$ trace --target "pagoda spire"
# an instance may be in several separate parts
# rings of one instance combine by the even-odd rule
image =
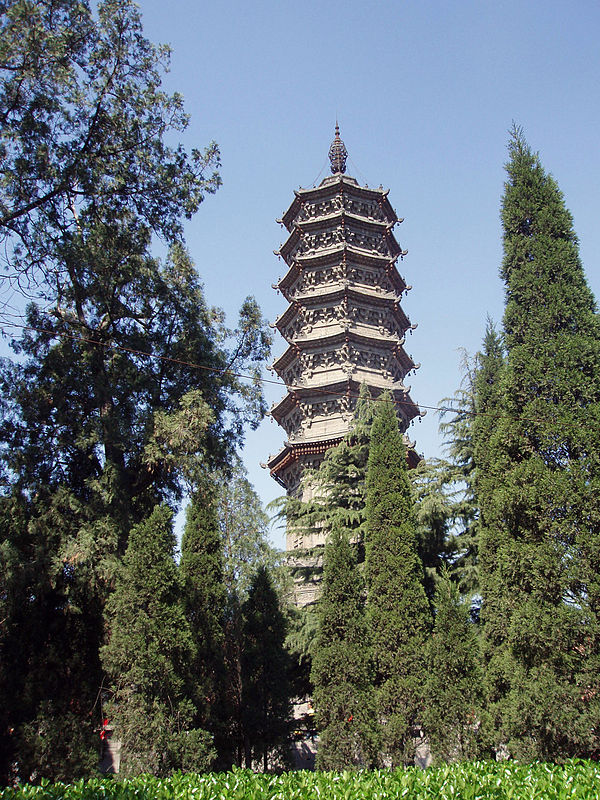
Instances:
[[[336,119],[335,136],[329,150],[329,157],[331,168],[331,172],[334,174],[343,174],[346,170],[346,162],[348,155],[346,148],[340,137],[339,126]]]

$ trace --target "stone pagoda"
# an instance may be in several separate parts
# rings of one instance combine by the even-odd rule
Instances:
[[[286,243],[276,252],[288,266],[287,274],[274,285],[290,304],[274,324],[289,346],[272,366],[287,387],[287,395],[271,409],[271,414],[286,432],[287,439],[282,450],[268,461],[269,472],[291,494],[299,494],[303,469],[318,466],[328,448],[340,442],[349,429],[362,382],[367,385],[373,398],[388,390],[396,401],[401,430],[405,432],[411,420],[420,414],[403,380],[418,367],[404,349],[405,333],[413,328],[401,305],[402,295],[410,289],[395,267],[404,254],[392,231],[401,221],[388,201],[388,190],[367,188],[345,173],[347,152],[336,124],[335,137],[329,152],[331,172],[316,188],[296,190],[294,200],[280,221],[290,233]],[[319,533],[306,537],[289,528],[287,550],[312,548],[324,542]],[[409,447],[409,460],[416,464],[417,454]]]

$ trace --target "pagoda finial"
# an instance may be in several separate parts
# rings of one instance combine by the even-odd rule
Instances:
[[[329,158],[331,166],[331,172],[334,174],[345,173],[346,167],[346,162],[348,155],[346,148],[340,137],[338,121],[336,119],[335,136],[329,150]]]

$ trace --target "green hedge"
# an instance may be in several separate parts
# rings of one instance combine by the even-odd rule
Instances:
[[[95,800],[102,797],[112,800],[295,800],[420,800],[431,798],[438,800],[562,800],[570,799],[595,800],[600,797],[600,764],[595,762],[571,761],[563,765],[539,763],[528,765],[513,763],[479,762],[425,770],[410,768],[403,770],[330,773],[291,772],[280,775],[261,775],[242,770],[209,775],[175,774],[167,780],[144,776],[128,780],[98,779],[66,785],[58,784],[27,785],[16,789],[5,789],[0,794],[2,800],[24,800],[29,797],[38,800]]]

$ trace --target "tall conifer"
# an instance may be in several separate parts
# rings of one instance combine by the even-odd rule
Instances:
[[[195,707],[195,725],[209,730],[213,734],[220,756],[224,758],[226,767],[231,763],[224,754],[227,750],[225,694],[226,675],[224,651],[224,632],[226,599],[223,578],[223,565],[222,542],[216,516],[213,489],[207,480],[197,487],[188,505],[181,549],[180,573],[183,580],[184,607],[194,645],[194,649],[187,678],[188,685],[187,692]]]
[[[368,387],[362,384],[351,427],[338,445],[328,450],[318,469],[307,471],[303,478],[304,485],[310,487],[311,500],[305,501],[292,497],[284,499],[283,505],[288,522],[302,533],[309,533],[322,528],[330,531],[340,527],[347,531],[354,542],[364,545],[365,509],[365,484],[373,411],[373,406]]]
[[[241,665],[242,700],[242,722],[246,767],[250,767],[254,761],[261,762],[265,773],[269,767],[269,758],[277,751],[279,758],[287,759],[289,745],[288,736],[291,725],[291,688],[290,683],[291,665],[289,656],[284,646],[287,626],[285,617],[279,606],[279,600],[267,568],[261,565],[257,570],[251,584],[248,596],[242,607],[242,642]]]
[[[212,760],[211,737],[203,730],[195,727],[195,708],[186,693],[186,681],[194,655],[194,639],[184,613],[181,581],[174,559],[175,539],[172,528],[172,512],[166,506],[157,506],[147,520],[132,529],[115,590],[107,603],[108,640],[102,651],[103,664],[113,682],[114,696],[109,716],[115,727],[115,737],[122,741],[122,772],[127,775],[148,772],[161,776],[175,769],[207,769]]]
[[[593,699],[598,676],[580,674],[598,646],[598,548],[600,522],[600,324],[593,297],[584,278],[571,216],[554,179],[547,174],[517,127],[513,129],[509,146],[508,178],[503,199],[504,258],[501,273],[507,291],[503,330],[508,362],[500,371],[498,413],[491,437],[488,423],[479,434],[479,490],[482,516],[481,565],[487,682],[496,745],[505,744],[511,754],[521,758],[555,759],[592,753],[599,726],[585,717],[586,695]]]
[[[446,573],[439,578],[435,594],[435,621],[432,636],[428,644],[428,660],[429,672],[425,688],[426,699],[424,723],[434,761],[461,761],[473,759],[479,754],[479,731],[482,707],[482,676],[478,640],[474,624],[470,621],[469,607],[461,598],[457,586]]]
[[[378,716],[383,724],[383,751],[393,765],[412,762],[414,755],[413,738],[414,726],[421,722],[423,687],[426,675],[425,648],[431,620],[428,603],[423,584],[423,566],[419,556],[412,494],[407,475],[406,449],[399,431],[398,421],[392,402],[388,399],[377,403],[372,429],[367,474],[366,512],[367,520],[366,568],[368,599],[368,617],[372,642]]]
[[[347,532],[334,529],[330,534],[325,551],[322,593],[317,610],[319,625],[314,651],[311,678],[313,683],[318,727],[320,734],[317,765],[320,769],[337,770],[360,767],[370,767],[376,765],[378,749],[378,726],[376,720],[372,682],[373,678],[369,655],[367,630],[364,612],[364,583],[356,562],[356,549],[350,544]]]

